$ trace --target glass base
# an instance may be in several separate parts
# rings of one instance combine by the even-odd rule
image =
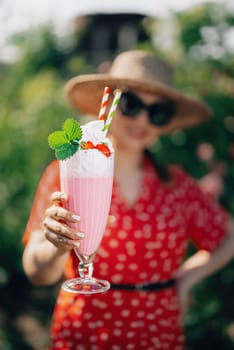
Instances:
[[[62,289],[68,292],[74,293],[85,294],[92,294],[101,293],[106,291],[110,288],[110,284],[108,281],[92,278],[88,278],[84,279],[80,278],[74,278],[76,279],[72,279],[65,281],[62,285]]]

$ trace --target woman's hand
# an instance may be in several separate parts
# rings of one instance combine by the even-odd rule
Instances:
[[[66,209],[62,206],[67,200],[67,196],[62,192],[53,192],[51,198],[53,205],[47,209],[45,215],[43,222],[43,229],[45,237],[55,246],[60,250],[69,251],[73,248],[78,248],[80,245],[80,240],[84,238],[84,233],[72,228],[70,224],[79,223],[80,219],[79,215],[70,211]]]

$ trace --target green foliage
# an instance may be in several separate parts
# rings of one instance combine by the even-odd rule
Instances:
[[[24,76],[33,75],[38,73],[38,71],[48,69],[53,71],[56,70],[60,70],[60,74],[62,74],[67,57],[66,49],[69,53],[69,47],[65,49],[65,47],[61,50],[58,39],[54,32],[52,25],[47,25],[38,29],[33,29],[25,33],[16,34],[11,40],[11,42],[19,47],[23,57],[18,63],[20,71],[24,65],[24,71],[22,72]]]
[[[15,247],[20,245],[19,237],[20,231],[22,233],[26,218],[29,207],[35,187],[40,175],[42,169],[52,156],[48,150],[47,140],[48,130],[54,128],[64,115],[70,112],[61,98],[61,82],[58,77],[48,72],[30,79],[22,85],[20,91],[14,90],[11,91],[11,99],[5,100],[1,107],[1,125],[0,123],[1,145],[0,161],[1,167],[0,175],[1,197],[1,205],[0,207],[2,220],[0,224],[2,235],[2,243],[11,244]],[[6,91],[10,90],[11,79],[7,77],[3,82],[2,87],[2,91]],[[2,264],[8,264],[6,260],[10,260],[10,265],[15,264],[8,253]],[[22,205],[26,209],[22,210]]]
[[[212,5],[208,5],[205,7],[198,7],[194,10],[189,13],[190,12],[188,12],[184,14],[178,14],[178,19],[180,23],[181,33],[180,32],[181,40],[181,41],[185,50],[188,51],[191,47],[193,45],[198,44],[203,42],[203,40],[201,30],[201,24],[206,24],[204,25],[208,26],[212,25],[212,17],[210,16],[210,12],[212,8]]]

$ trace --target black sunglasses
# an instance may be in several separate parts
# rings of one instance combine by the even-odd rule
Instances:
[[[146,104],[136,95],[130,92],[123,92],[120,99],[118,107],[122,114],[123,114],[127,117],[136,117],[142,110],[146,110],[148,113],[148,118],[151,124],[158,126],[163,126],[169,123],[175,113],[175,106],[173,102],[168,100],[164,101],[160,101],[152,104]]]

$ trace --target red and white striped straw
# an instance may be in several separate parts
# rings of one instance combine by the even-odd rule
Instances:
[[[101,103],[98,119],[101,120],[105,120],[106,118],[105,114],[108,102],[109,95],[110,93],[110,88],[105,86],[104,91]]]

